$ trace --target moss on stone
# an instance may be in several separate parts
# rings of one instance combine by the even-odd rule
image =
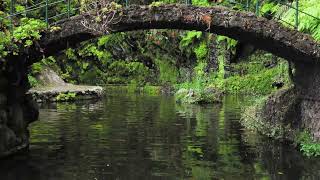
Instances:
[[[212,88],[196,89],[186,89],[182,88],[175,93],[176,102],[181,103],[195,104],[210,103],[221,103],[222,101],[222,95],[223,95],[221,91],[216,90]]]
[[[311,135],[307,130],[303,130],[299,132],[296,135],[295,139],[294,139],[296,144],[301,152],[306,156],[310,157],[313,156],[320,156],[320,142],[314,140],[314,139]]]
[[[296,111],[297,105],[299,102],[298,97],[294,88],[290,86],[289,88],[285,88],[273,93],[268,96],[264,96],[259,98],[251,105],[244,107],[242,115],[241,122],[246,128],[260,132],[260,133],[276,139],[284,139],[293,140],[295,132],[296,127],[294,125],[296,121],[296,113],[299,111]]]

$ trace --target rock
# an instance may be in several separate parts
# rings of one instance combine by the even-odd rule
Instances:
[[[50,68],[48,67],[44,67],[44,68],[39,74],[36,78],[40,84],[47,86],[61,86],[66,85],[66,84],[60,76]]]
[[[37,102],[48,102],[67,101],[79,100],[92,99],[100,98],[103,96],[104,92],[103,88],[99,86],[92,86],[74,85],[66,83],[64,86],[59,86],[41,87],[31,88],[33,89],[29,90],[27,94],[31,95]],[[74,93],[75,97],[72,97]],[[63,99],[64,94],[66,98],[64,98]],[[59,97],[59,96],[63,98],[57,98]],[[70,98],[66,97],[70,96]]]
[[[293,87],[282,89],[270,95],[266,98],[260,100],[253,105],[245,108],[244,113],[242,113],[242,125],[248,128],[259,132],[270,137],[277,139],[282,139],[293,140],[295,135],[294,130],[300,128],[299,113],[299,106],[300,102],[299,97],[296,91]]]
[[[104,92],[102,87],[98,86],[91,86],[75,85],[66,83],[60,78],[58,74],[51,69],[46,66],[43,71],[37,76],[37,80],[43,85],[41,86],[35,87],[31,89],[27,92],[27,95],[31,95],[29,96],[33,97],[28,99],[34,99],[38,102],[49,102],[64,101],[68,101],[88,99],[101,98]],[[30,104],[31,100],[25,103],[28,104],[31,109],[36,109],[35,105]],[[35,117],[38,115],[35,112],[35,111],[31,111],[32,116]],[[34,119],[31,117],[27,117],[29,118]]]
[[[190,89],[188,92],[187,97],[194,97],[195,95],[195,93],[193,89]]]
[[[177,103],[178,102],[194,104],[216,103],[218,103],[222,102],[222,97],[223,93],[214,89],[215,88],[207,88],[199,90],[190,89],[188,90],[183,88],[183,89],[178,90],[175,95]]]
[[[176,93],[176,95],[181,95],[189,93],[188,92],[188,90],[184,88],[179,89]]]

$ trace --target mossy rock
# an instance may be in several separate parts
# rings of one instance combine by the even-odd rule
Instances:
[[[197,104],[202,104],[217,103],[221,103],[223,94],[221,91],[212,88],[198,89],[186,89],[182,88],[184,89],[179,89],[175,94],[176,102],[180,103]]]
[[[296,125],[297,121],[296,117],[298,117],[296,113],[297,112],[296,108],[299,103],[295,89],[292,87],[279,90],[271,95],[267,96],[257,99],[255,103],[250,106],[244,107],[241,120],[242,125],[247,128],[258,132],[269,137],[276,139],[282,140],[284,139],[289,140],[293,140],[295,131],[295,129],[299,127]]]

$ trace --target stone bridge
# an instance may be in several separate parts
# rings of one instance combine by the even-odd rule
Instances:
[[[26,53],[19,56],[8,56],[8,70],[0,76],[0,96],[0,119],[1,123],[0,130],[0,155],[5,155],[16,152],[28,146],[28,132],[27,128],[29,123],[37,119],[38,111],[34,103],[30,100],[26,94],[28,89],[27,70],[28,66],[35,62],[41,60],[43,56],[54,55],[68,47],[72,47],[76,46],[81,42],[110,33],[119,32],[148,29],[171,29],[194,30],[212,33],[227,36],[245,43],[249,43],[260,49],[267,51],[294,63],[295,67],[295,73],[293,77],[293,81],[295,85],[292,96],[282,96],[274,99],[276,106],[268,106],[266,112],[275,113],[279,110],[287,114],[288,109],[293,108],[297,109],[299,121],[315,135],[320,132],[320,93],[318,93],[320,89],[320,45],[316,42],[310,36],[288,28],[275,21],[256,16],[250,13],[235,11],[221,7],[199,7],[183,5],[163,5],[159,6],[131,6],[127,8],[121,8],[113,11],[114,18],[105,26],[104,21],[98,20],[93,16],[88,13],[72,17],[54,24],[57,28],[53,31],[48,31],[43,34],[42,38],[36,47],[26,50]],[[89,28],[84,26],[82,22],[88,22]],[[271,115],[271,119],[277,117]]]
[[[320,62],[320,45],[315,42],[313,38],[298,31],[292,30],[283,26],[278,22],[260,17],[256,17],[253,13],[248,13],[237,11],[233,11],[223,7],[199,7],[183,5],[174,5],[152,6],[133,6],[123,9],[117,10],[115,14],[114,21],[109,24],[108,29],[103,29],[98,32],[86,28],[82,25],[82,21],[86,19],[92,23],[91,27],[103,27],[103,22],[98,22],[87,15],[83,15],[75,16],[60,22],[55,25],[61,28],[61,30],[45,34],[41,45],[45,50],[44,55],[52,55],[66,48],[68,41],[69,45],[75,45],[83,41],[103,35],[103,30],[109,30],[110,33],[138,30],[151,29],[169,29],[194,30],[212,33],[227,36],[240,41],[251,44],[258,48],[272,53],[280,57],[296,62]]]

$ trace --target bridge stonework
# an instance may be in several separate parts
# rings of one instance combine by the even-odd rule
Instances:
[[[253,13],[235,11],[222,7],[199,7],[183,5],[164,5],[160,6],[132,6],[118,10],[115,16],[115,22],[111,22],[108,28],[110,33],[138,30],[151,29],[170,29],[195,30],[227,36],[245,43],[254,45],[255,47],[272,53],[289,61],[320,62],[320,45],[314,41],[312,37],[306,34],[285,27],[278,22],[260,17],[256,17]],[[45,34],[42,41],[42,47],[44,47],[44,54],[51,55],[66,48],[67,44],[64,42],[69,42],[69,46],[75,45],[82,41],[104,35],[104,33],[96,32],[84,27],[81,22],[84,20],[90,21],[93,27],[102,27],[104,22],[98,22],[93,18],[87,15],[79,15],[63,21],[59,22],[55,25],[61,28],[61,30]]]
[[[315,139],[320,140],[320,64],[296,63],[295,66],[295,75],[293,79],[295,86],[297,90],[300,101],[298,120],[295,121],[301,121],[301,127],[309,130]]]
[[[33,121],[37,120],[39,112],[37,104],[33,101],[32,97],[26,94],[29,88],[27,73],[27,67],[25,63],[25,58],[22,59],[16,56],[11,56],[17,59],[7,59],[8,63],[6,71],[0,70],[0,158],[28,149],[29,143],[29,136],[28,125]]]
[[[38,113],[36,105],[27,97],[28,83],[26,69],[33,63],[41,60],[43,56],[54,55],[68,47],[75,47],[81,42],[101,36],[110,33],[149,29],[170,29],[195,30],[227,36],[245,43],[250,44],[258,48],[272,53],[294,63],[296,68],[296,72],[293,79],[295,86],[294,93],[299,100],[299,112],[302,123],[316,135],[320,132],[320,110],[320,86],[320,45],[313,40],[310,36],[283,26],[277,22],[256,16],[251,13],[242,12],[230,10],[222,7],[199,7],[183,5],[162,5],[160,6],[131,6],[127,8],[119,9],[115,15],[116,22],[111,22],[107,29],[103,32],[99,32],[85,28],[81,22],[85,20],[91,22],[93,26],[97,27],[102,26],[101,22],[97,22],[93,17],[86,15],[80,15],[61,21],[54,25],[58,27],[56,31],[49,31],[44,33],[38,47],[29,50],[27,56],[21,54],[21,58],[27,57],[29,58],[17,61],[13,61],[20,57],[14,56],[9,57],[8,72],[0,72],[0,155],[7,155],[16,151],[27,147],[29,134],[27,128],[29,123],[37,119]],[[288,101],[282,100],[284,104]]]

